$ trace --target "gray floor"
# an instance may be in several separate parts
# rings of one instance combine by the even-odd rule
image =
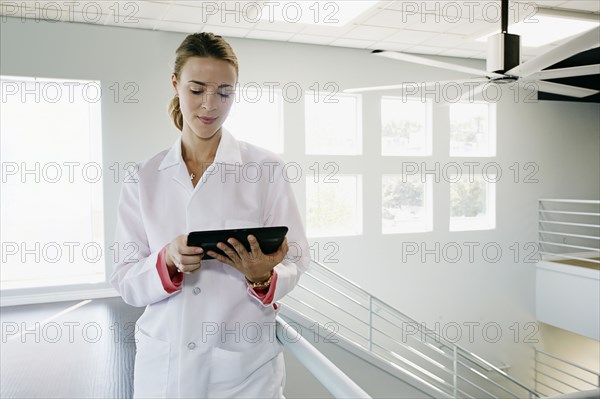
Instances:
[[[134,323],[144,310],[128,306],[119,297],[94,300],[66,314],[58,314],[81,301],[5,307],[0,309],[0,321],[2,325],[2,337],[0,355],[0,398],[131,398],[135,345],[133,339]]]

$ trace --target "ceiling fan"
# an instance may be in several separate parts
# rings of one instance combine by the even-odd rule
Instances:
[[[372,54],[392,59],[471,74],[475,78],[439,82],[422,82],[422,88],[428,88],[445,83],[462,84],[470,83],[470,87],[476,86],[466,94],[469,99],[485,90],[486,84],[497,84],[516,83],[530,88],[534,87],[539,91],[573,97],[582,98],[598,93],[594,90],[545,81],[547,79],[553,79],[578,76],[600,74],[600,64],[580,66],[567,68],[543,70],[574,55],[600,46],[600,28],[597,27],[574,38],[555,48],[521,64],[520,49],[520,36],[508,33],[508,18],[509,13],[508,0],[502,0],[501,7],[501,33],[488,37],[488,46],[486,71],[406,53],[373,49]],[[406,89],[406,83],[401,84],[347,89],[344,92],[353,93],[371,91]],[[461,100],[466,96],[462,95]]]

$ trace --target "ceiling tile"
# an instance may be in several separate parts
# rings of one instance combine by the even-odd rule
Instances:
[[[398,31],[396,29],[380,27],[366,26],[356,26],[351,30],[343,35],[344,38],[356,39],[371,40],[382,40],[389,36],[393,34]]]
[[[125,27],[127,28],[146,29],[153,30],[161,22],[153,19],[137,18],[132,21],[125,19],[117,20],[117,22],[111,18],[107,18],[104,23],[106,25]]]
[[[191,24],[179,22],[165,21],[161,21],[156,25],[155,29],[163,31],[167,31],[189,33],[194,33],[198,32],[202,30],[202,24]]]
[[[148,19],[160,19],[163,15],[171,6],[167,4],[163,3],[159,3],[144,1],[137,1],[135,3],[138,7],[134,14],[135,17],[143,18]]]
[[[210,15],[206,13],[204,8],[200,7],[194,7],[172,4],[168,9],[162,16],[162,19],[168,21],[175,21],[188,23],[193,24],[199,24],[203,25],[207,23]]]
[[[600,12],[600,1],[594,0],[569,0],[558,6],[557,8],[564,9],[583,11]],[[543,3],[539,3],[540,7]]]
[[[414,30],[418,30],[434,32],[439,32],[441,33],[446,32],[451,29],[456,28],[458,22],[449,22],[442,19],[438,21],[433,18],[427,18],[425,23],[421,22],[410,25],[410,29]]]
[[[340,37],[353,29],[354,25],[350,24],[343,26],[337,26],[331,25],[327,26],[317,25],[312,25],[302,24],[303,28],[299,33],[313,35],[326,36],[330,36],[333,38]]]
[[[271,21],[267,20],[262,20],[255,24],[254,28],[260,30],[297,33],[301,31],[305,26],[304,24],[292,23],[283,22],[277,21]]]
[[[403,22],[402,13],[398,11],[390,10],[381,10],[373,16],[362,23],[362,25],[376,26],[383,27],[399,29],[403,29],[408,27],[411,25],[407,22]]]
[[[206,24],[201,30],[205,32],[210,32],[214,33],[218,35],[233,37],[244,37],[250,30],[246,29],[223,25],[210,25]]]
[[[460,35],[454,35],[445,33],[443,34],[439,34],[433,37],[422,42],[423,45],[428,45],[447,48],[454,48],[459,46],[465,43],[465,39]]]
[[[427,32],[404,29],[397,33],[393,35],[386,38],[386,41],[391,42],[418,44],[421,43],[438,35],[438,33],[432,32]]]

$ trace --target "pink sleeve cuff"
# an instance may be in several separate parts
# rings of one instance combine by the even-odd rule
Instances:
[[[270,284],[268,290],[265,288],[253,288],[247,283],[249,293],[259,299],[263,304],[268,305],[273,301],[275,291],[276,287],[277,277],[277,272],[273,271],[273,276]]]
[[[167,246],[166,246],[159,252],[156,265],[159,276],[163,286],[166,292],[170,294],[177,291],[181,289],[183,278],[183,272],[178,272],[171,280],[167,265],[165,259],[165,257]]]

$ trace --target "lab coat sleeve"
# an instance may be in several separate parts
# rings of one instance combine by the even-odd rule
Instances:
[[[287,237],[289,248],[288,253],[282,262],[275,266],[274,270],[277,274],[277,280],[272,300],[267,303],[261,302],[265,306],[271,306],[272,302],[279,301],[296,286],[302,273],[308,269],[310,262],[309,247],[302,221],[292,189],[291,184],[283,178],[284,174],[279,170],[273,175],[278,177],[268,186],[265,202],[265,226],[289,226]]]
[[[168,293],[164,288],[156,267],[159,253],[161,248],[151,254],[140,208],[139,182],[124,182],[122,186],[117,215],[117,225],[115,235],[115,246],[119,248],[117,255],[113,261],[113,271],[110,279],[111,283],[120,294],[127,304],[140,307],[155,303],[177,293]]]

